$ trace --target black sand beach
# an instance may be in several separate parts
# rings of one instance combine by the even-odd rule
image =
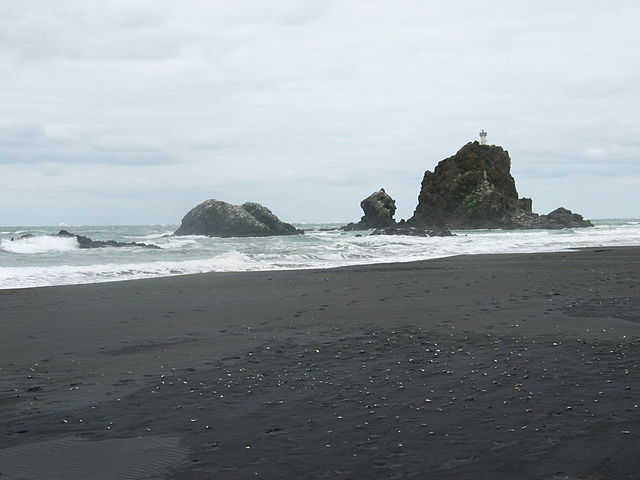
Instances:
[[[209,274],[115,283],[0,291],[0,479],[361,479],[546,479],[616,480],[640,477],[640,246],[561,253],[467,256],[402,264],[373,265],[326,270]]]

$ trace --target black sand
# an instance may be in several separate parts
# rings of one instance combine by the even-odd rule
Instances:
[[[640,467],[640,247],[583,250],[573,253],[459,257],[421,262],[307,271],[199,275],[105,284],[0,291],[0,479],[140,479],[351,478],[492,479],[639,479]]]

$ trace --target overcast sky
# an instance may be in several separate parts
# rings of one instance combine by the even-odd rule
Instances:
[[[189,208],[210,197],[235,203],[258,200],[286,221],[348,221],[360,218],[359,201],[382,186],[397,200],[397,219],[410,217],[416,205],[422,175],[486,129],[491,142],[509,150],[519,195],[533,198],[535,211],[543,214],[561,205],[592,218],[640,217],[640,64],[638,60],[640,1],[464,1],[388,0],[122,1],[0,0],[0,225],[178,223]]]

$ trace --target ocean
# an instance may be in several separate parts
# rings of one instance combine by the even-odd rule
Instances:
[[[178,225],[114,226],[0,227],[0,289],[104,282],[210,272],[230,272],[325,268],[354,265],[411,261],[465,254],[543,252],[569,250],[582,247],[595,247],[640,245],[640,219],[602,219],[593,221],[595,228],[554,230],[482,230],[454,231],[455,237],[369,236],[369,232],[344,232],[338,229],[343,224],[294,224],[305,231],[305,235],[257,238],[212,238],[200,236],[170,237]],[[75,238],[61,238],[52,236],[63,228],[73,233],[87,236],[95,240],[150,243],[160,246],[161,250],[147,249],[139,247],[79,249]],[[35,236],[27,239],[13,240],[27,233]]]

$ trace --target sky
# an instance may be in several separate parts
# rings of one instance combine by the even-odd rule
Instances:
[[[638,60],[640,1],[555,1],[303,0],[166,1],[0,0],[0,225],[178,224],[187,210],[210,197],[236,204],[257,200],[287,222],[355,222],[361,217],[360,200],[382,187],[397,201],[396,219],[412,216],[423,175],[486,129],[489,142],[509,150],[519,195],[533,198],[534,212],[547,213],[560,205],[591,218],[640,217],[640,64]]]

